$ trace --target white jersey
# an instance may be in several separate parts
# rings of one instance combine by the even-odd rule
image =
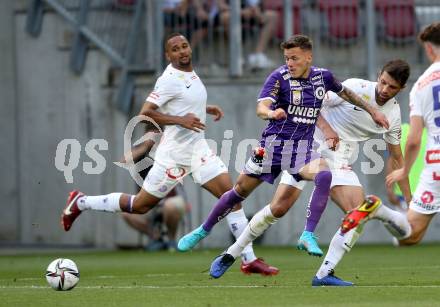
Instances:
[[[385,115],[391,125],[388,130],[376,124],[369,114],[362,109],[351,104],[332,92],[327,92],[323,102],[322,114],[327,121],[336,132],[341,140],[349,142],[358,142],[367,140],[378,134],[382,134],[385,141],[390,144],[396,145],[400,145],[401,129],[401,116],[399,104],[394,97],[381,106],[376,103],[375,98],[375,90],[377,82],[360,79],[352,78],[341,83],[354,92],[368,103],[374,106]]]
[[[199,118],[202,123],[206,123],[206,108],[207,94],[205,86],[195,72],[186,72],[175,69],[170,63],[158,79],[153,90],[146,100],[157,105],[162,113],[175,116],[183,116],[188,113],[192,113]],[[165,125],[164,132],[155,154],[155,161],[163,164],[191,165],[194,158],[192,154],[208,154],[206,153],[200,153],[197,148],[207,148],[204,136],[204,132],[196,132],[178,125]]]
[[[422,172],[416,191],[414,192],[410,207],[414,211],[424,214],[432,214],[440,212],[440,62],[434,63],[422,74],[414,85],[410,93],[410,117],[415,116],[419,116],[423,118],[424,125],[427,130],[428,140],[426,146],[425,166]]]
[[[426,147],[426,157],[425,161],[427,167],[435,166],[432,164],[440,163],[440,62],[434,63],[422,74],[414,85],[410,93],[410,116],[422,116],[426,130],[427,128],[428,139]],[[440,164],[437,164],[437,169],[439,169],[439,177],[440,175]]]
[[[393,98],[386,102],[383,106],[379,106],[375,100],[375,91],[377,82],[352,78],[341,83],[369,103],[373,105],[384,114],[390,123],[390,127],[388,130],[376,124],[368,113],[362,109],[358,108],[331,92],[327,92],[323,102],[322,115],[339,136],[340,142],[336,151],[329,150],[325,144],[324,136],[320,130],[316,128],[314,138],[322,146],[318,149],[329,165],[333,176],[331,187],[341,185],[361,186],[359,179],[350,166],[357,160],[358,142],[370,139],[377,134],[383,134],[383,137],[387,143],[395,145],[400,145],[401,129],[401,117],[399,103]],[[305,182],[297,182],[288,173],[284,172],[280,183],[282,183],[302,189]]]

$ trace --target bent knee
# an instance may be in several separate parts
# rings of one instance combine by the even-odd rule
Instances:
[[[287,199],[281,199],[275,204],[271,204],[270,208],[272,213],[274,217],[279,218],[280,218],[286,214],[290,208],[292,204],[290,203],[289,199],[285,198]]]
[[[235,185],[234,184],[234,189],[241,197],[245,198],[252,192],[245,184],[240,181],[237,181]]]
[[[332,179],[332,175],[331,171],[326,170],[322,170],[324,171],[320,171],[315,177],[315,181],[314,179],[316,185],[326,185],[330,186]]]

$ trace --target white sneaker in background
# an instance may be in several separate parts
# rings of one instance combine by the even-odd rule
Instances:
[[[251,69],[262,69],[271,68],[275,66],[275,63],[271,60],[263,53],[253,53],[248,55],[248,64]]]

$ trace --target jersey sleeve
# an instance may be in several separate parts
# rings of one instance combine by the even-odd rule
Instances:
[[[157,81],[153,90],[149,95],[145,101],[151,102],[155,104],[159,107],[163,106],[166,103],[170,100],[178,96],[180,87],[178,84],[174,84],[169,78],[160,77]]]
[[[383,137],[385,141],[389,144],[395,145],[399,145],[401,141],[401,136],[402,132],[401,127],[401,121],[400,108],[396,108],[393,112],[393,120],[391,121],[391,125],[389,130],[388,131],[384,133]]]
[[[338,81],[334,76],[332,72],[328,71],[326,71],[325,76],[325,83],[326,91],[331,91],[335,93],[340,93],[343,89],[344,87],[341,82]]]
[[[274,72],[267,78],[261,90],[257,101],[261,101],[267,99],[271,100],[273,103],[277,102],[279,97],[281,84],[280,80],[277,76],[278,72]]]
[[[417,82],[413,87],[410,93],[409,98],[409,108],[410,112],[409,116],[423,116],[422,103],[421,95],[420,94],[417,90]]]

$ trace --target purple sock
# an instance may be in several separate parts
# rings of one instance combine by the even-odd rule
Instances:
[[[231,189],[223,194],[219,199],[212,209],[202,226],[205,231],[210,232],[213,227],[228,214],[229,214],[233,207],[238,203],[245,199],[236,192],[235,189]]]
[[[309,204],[307,208],[307,212],[305,230],[313,233],[326,207],[330,191],[330,187],[332,179],[332,175],[330,171],[324,170],[326,171],[321,171],[316,175],[314,180],[315,184],[315,188],[311,197]]]

